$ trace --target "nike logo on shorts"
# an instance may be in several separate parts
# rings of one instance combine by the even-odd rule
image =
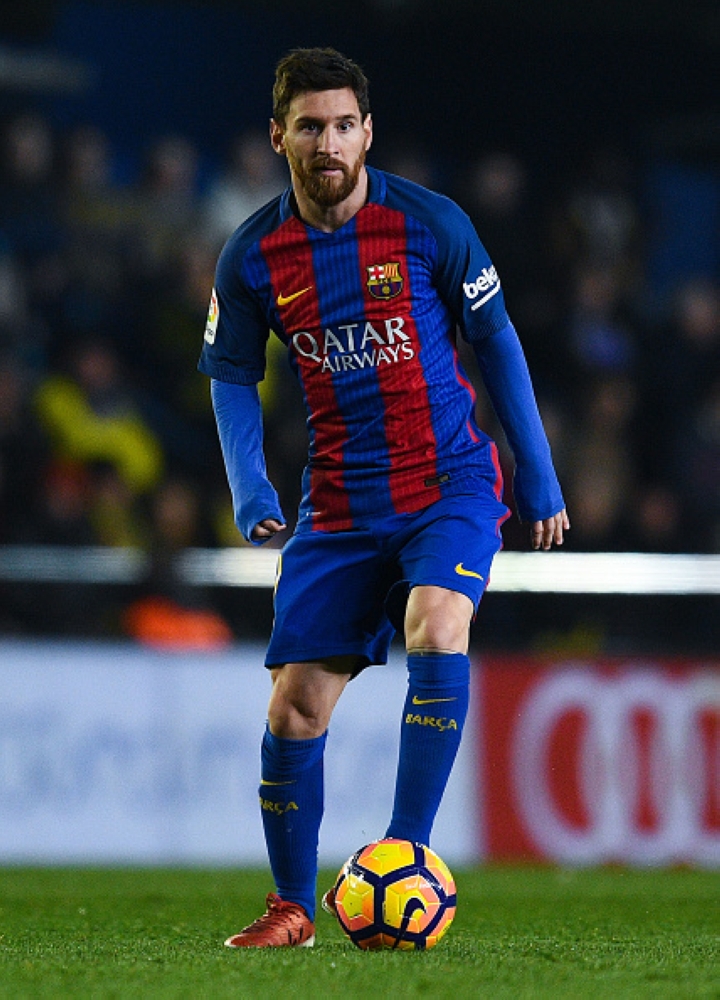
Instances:
[[[484,581],[484,577],[478,573],[464,568],[462,562],[460,562],[455,566],[455,571],[458,575],[477,578]]]

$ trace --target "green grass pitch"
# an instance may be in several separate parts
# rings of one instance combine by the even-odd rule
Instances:
[[[319,912],[315,949],[237,952],[223,948],[223,939],[260,914],[270,883],[265,872],[237,870],[117,869],[0,869],[0,997],[5,998],[253,998],[398,997],[453,998],[672,998],[720,997],[720,872],[605,869],[573,871],[528,867],[500,867],[456,871],[459,913],[444,940],[431,952],[361,952],[349,943],[331,918]],[[331,871],[320,880],[320,887],[331,884]]]

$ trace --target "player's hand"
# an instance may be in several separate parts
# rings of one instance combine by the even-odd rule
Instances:
[[[251,539],[255,541],[266,541],[278,533],[286,528],[286,525],[278,520],[269,518],[263,520],[256,525],[251,534]]]
[[[531,543],[534,550],[542,549],[547,551],[551,549],[553,543],[560,547],[563,543],[565,531],[570,529],[570,523],[567,513],[565,508],[554,516],[541,521],[533,522],[531,529]]]

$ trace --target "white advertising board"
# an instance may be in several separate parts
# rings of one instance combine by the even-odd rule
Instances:
[[[34,642],[0,641],[0,863],[266,864],[258,802],[259,750],[270,687],[261,646],[239,645],[221,653],[165,653],[127,644]],[[369,669],[349,685],[335,712],[326,749],[326,813],[321,832],[320,859],[323,864],[339,863],[359,846],[383,834],[391,811],[401,712],[407,682],[403,656],[396,654],[387,667]],[[435,826],[433,843],[450,864],[477,859],[477,834],[472,717]]]

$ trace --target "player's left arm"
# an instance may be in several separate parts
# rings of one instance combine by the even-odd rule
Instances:
[[[564,531],[570,527],[565,505],[537,405],[525,356],[506,309],[500,278],[469,217],[451,200],[439,197],[433,204],[434,214],[428,224],[437,243],[433,282],[465,338],[473,347],[487,390],[514,455],[516,465],[513,488],[520,519],[531,524],[531,543],[534,548],[548,549],[554,544],[562,544]]]
[[[512,323],[508,320],[507,324],[500,330],[472,343],[473,348],[489,395],[514,455],[516,465],[513,488],[520,518],[531,525],[531,543],[534,549],[549,549],[553,544],[562,545],[564,533],[570,526],[561,489],[553,464],[550,448],[541,419],[523,350]]]

